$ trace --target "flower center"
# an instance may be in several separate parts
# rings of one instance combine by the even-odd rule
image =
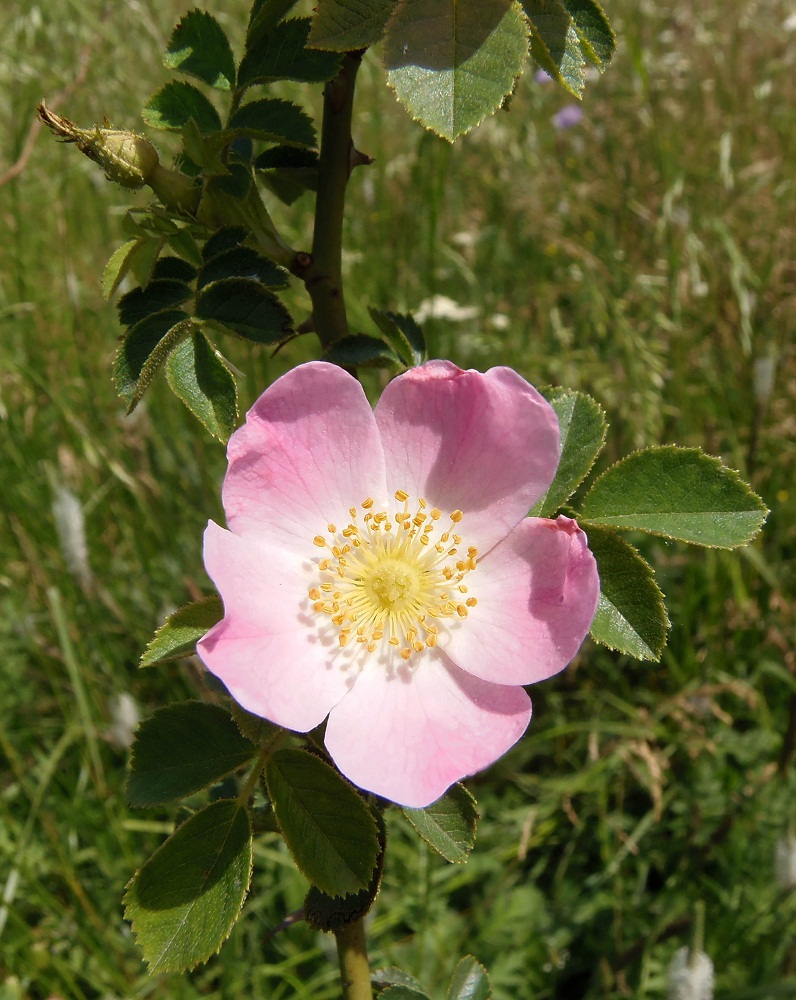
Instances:
[[[466,547],[457,529],[464,516],[460,510],[453,511],[445,521],[439,508],[428,509],[427,500],[419,498],[414,512],[410,511],[408,493],[399,489],[394,496],[403,508],[391,516],[386,511],[373,512],[374,501],[371,497],[361,503],[362,519],[358,507],[349,508],[350,521],[340,532],[334,524],[327,524],[327,535],[314,536],[314,544],[330,553],[319,561],[320,583],[308,590],[315,612],[328,617],[337,630],[341,648],[355,641],[372,654],[384,643],[397,648],[403,660],[437,645],[440,627],[446,619],[463,620],[477,603],[464,580],[476,567],[477,547]]]

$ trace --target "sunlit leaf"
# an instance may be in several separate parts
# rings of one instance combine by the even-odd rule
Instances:
[[[190,337],[182,342],[169,356],[166,366],[167,379],[171,388],[213,436],[226,443],[236,424],[238,415],[236,386],[233,375],[200,331],[195,331]]]
[[[132,749],[131,768],[127,786],[127,802],[134,807],[147,807],[176,801],[211,785],[249,761],[257,751],[254,745],[244,737],[228,712],[219,706],[197,701],[191,701],[164,706],[139,726]]]
[[[571,390],[556,389],[546,394],[558,418],[561,435],[561,455],[555,478],[545,495],[541,498],[530,512],[532,516],[548,517],[555,513],[569,498],[591,469],[604,444],[607,426],[603,410],[596,401],[586,394]]]
[[[600,576],[600,594],[597,611],[590,630],[591,636],[596,642],[639,659],[658,661],[666,643],[669,622],[662,594],[656,582],[653,570],[632,545],[614,531],[585,525],[590,547],[596,559]]]
[[[274,29],[263,36],[258,43],[248,49],[240,65],[238,82],[240,87],[273,82],[279,80],[291,80],[299,82],[325,82],[336,76],[341,64],[341,56],[337,53],[308,49],[307,44],[311,22],[306,18],[296,18],[280,22]]]
[[[281,749],[272,754],[266,766],[266,780],[275,813],[290,853],[299,868],[312,883],[329,896],[342,896],[368,890],[373,873],[377,866],[380,848],[376,823],[366,803],[348,783],[329,765],[309,752],[295,749]]]
[[[155,128],[178,131],[191,119],[195,121],[201,132],[205,133],[220,129],[222,125],[217,111],[205,95],[191,84],[184,81],[171,81],[165,85],[151,97],[142,110],[142,116],[147,124]]]
[[[185,605],[167,617],[164,623],[158,629],[140,659],[139,667],[148,667],[192,654],[195,650],[196,644],[223,616],[223,605],[219,596],[213,595],[201,600]]]
[[[450,862],[460,863],[466,861],[475,841],[478,813],[476,800],[463,785],[457,784],[433,804],[423,809],[403,807],[403,813],[427,843]]]
[[[468,131],[500,107],[522,71],[527,56],[528,26],[517,0],[400,0],[387,26],[384,43],[384,59],[388,81],[411,116],[436,133],[452,142],[458,136]]]
[[[247,810],[236,801],[221,800],[211,804],[185,822],[151,857],[129,883],[125,897],[125,916],[130,922],[151,974],[189,969],[206,960],[219,949],[228,936],[239,914],[249,886],[252,867],[251,827]]]
[[[167,67],[192,75],[211,86],[221,90],[229,90],[235,85],[235,62],[230,43],[223,29],[216,19],[209,12],[194,9],[183,16],[175,28],[169,41],[164,61]]]
[[[666,446],[651,448],[636,452],[617,463],[600,476],[584,499],[579,516],[594,524],[629,530],[639,530],[703,546],[732,548],[747,543],[760,529],[768,513],[764,504],[735,471],[724,466],[719,459],[706,455],[698,449]]]
[[[343,52],[366,48],[381,41],[388,20],[399,0],[320,0],[314,11],[308,45],[315,48]]]

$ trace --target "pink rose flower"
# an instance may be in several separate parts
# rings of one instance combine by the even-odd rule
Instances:
[[[392,380],[373,411],[358,381],[337,366],[317,361],[294,368],[264,392],[230,440],[223,498],[229,531],[209,522],[204,539],[205,566],[224,600],[225,616],[199,644],[199,656],[245,709],[293,731],[308,732],[328,717],[324,743],[337,766],[356,786],[408,807],[426,807],[459,779],[485,768],[517,742],[531,719],[531,701],[522,686],[555,675],[574,657],[590,626],[599,596],[598,572],[584,534],[573,520],[529,518],[526,513],[552,483],[560,455],[559,425],[551,405],[513,370],[463,371],[446,361],[431,361]]]

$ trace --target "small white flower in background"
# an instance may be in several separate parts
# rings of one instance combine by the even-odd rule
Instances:
[[[796,11],[785,18],[782,24],[782,29],[787,32],[791,32],[796,31]]]
[[[55,487],[52,509],[62,553],[68,569],[76,578],[84,590],[90,590],[93,583],[93,577],[89,564],[85,528],[85,520],[82,506],[79,499],[66,487],[58,483]]]
[[[429,319],[441,319],[453,322],[460,322],[473,319],[478,315],[478,308],[471,306],[463,306],[447,296],[441,295],[435,295],[430,298],[423,300],[414,315],[418,323],[422,323]]]
[[[115,746],[121,749],[129,749],[133,742],[134,734],[140,722],[140,712],[136,700],[128,693],[124,692],[111,701],[111,709],[113,720],[107,734],[109,741]]]
[[[759,403],[766,403],[770,399],[773,389],[776,371],[776,358],[772,353],[756,358],[754,364],[754,389],[756,398]]]
[[[714,974],[713,964],[708,955],[700,951],[691,957],[689,947],[684,946],[675,953],[667,970],[667,994],[670,1000],[713,1000]]]
[[[775,863],[776,879],[780,888],[786,891],[796,889],[796,835],[782,837],[776,844]]]

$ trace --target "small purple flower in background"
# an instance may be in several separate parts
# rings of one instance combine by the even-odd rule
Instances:
[[[556,113],[552,119],[554,127],[558,130],[565,130],[573,127],[579,123],[585,115],[580,105],[574,104],[569,104]]]
[[[553,78],[543,69],[538,69],[534,75],[534,80],[539,84],[544,85],[553,82]]]

